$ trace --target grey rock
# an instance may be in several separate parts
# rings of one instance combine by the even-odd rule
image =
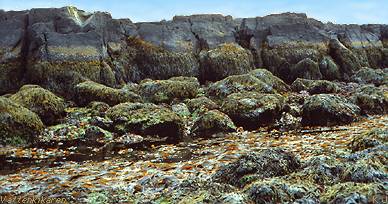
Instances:
[[[360,108],[345,98],[338,96],[330,94],[319,94],[308,97],[305,101],[303,105],[302,124],[307,125],[333,125],[350,123],[355,121],[358,119],[360,112]]]

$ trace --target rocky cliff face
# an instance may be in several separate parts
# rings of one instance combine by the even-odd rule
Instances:
[[[166,79],[175,76],[196,76],[203,82],[207,80],[219,80],[231,74],[244,74],[258,67],[264,67],[287,82],[291,82],[299,77],[315,79],[346,80],[362,67],[383,68],[388,66],[388,25],[345,25],[325,24],[308,17],[304,14],[286,13],[253,18],[235,19],[229,16],[211,15],[176,16],[171,21],[134,23],[127,19],[112,19],[109,13],[101,12],[89,13],[72,7],[46,9],[33,9],[26,11],[0,11],[0,94],[11,92],[18,89],[22,85],[28,83],[38,84],[67,97],[72,97],[74,85],[84,81],[90,80],[110,86],[117,87],[131,81],[137,82],[145,78]]]

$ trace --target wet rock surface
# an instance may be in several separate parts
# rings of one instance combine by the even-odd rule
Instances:
[[[263,17],[236,19],[230,16],[208,15],[176,16],[170,21],[133,23],[128,19],[114,19],[106,12],[86,12],[73,7],[62,7],[0,12],[0,129],[0,196],[44,196],[67,199],[71,203],[315,203],[384,203],[387,198],[387,87],[387,25],[340,25],[320,22],[303,14],[291,13],[276,14]]]

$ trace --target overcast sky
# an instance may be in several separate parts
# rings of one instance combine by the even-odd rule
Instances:
[[[388,0],[70,0],[66,1],[62,0],[0,0],[0,8],[6,10],[21,10],[33,8],[62,7],[68,5],[72,5],[87,11],[107,11],[111,13],[114,18],[130,18],[133,22],[148,21],[159,21],[163,19],[167,20],[171,19],[174,15],[185,15],[209,13],[218,13],[235,17],[250,17],[261,16],[273,13],[289,12],[304,12],[309,16],[325,22],[330,21],[336,23],[341,23],[345,24],[354,23],[362,24],[373,23],[381,23],[388,24]]]

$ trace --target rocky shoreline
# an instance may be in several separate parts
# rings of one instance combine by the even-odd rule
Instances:
[[[176,16],[172,21],[133,23],[128,19],[112,19],[110,14],[102,12],[89,13],[72,7],[50,9],[32,9],[28,11],[0,11],[0,163],[1,196],[47,196],[65,198],[72,203],[316,203],[384,203],[388,197],[387,139],[388,83],[388,25],[346,25],[324,24],[303,14],[287,13],[254,18],[234,19],[230,16],[210,15]]]

